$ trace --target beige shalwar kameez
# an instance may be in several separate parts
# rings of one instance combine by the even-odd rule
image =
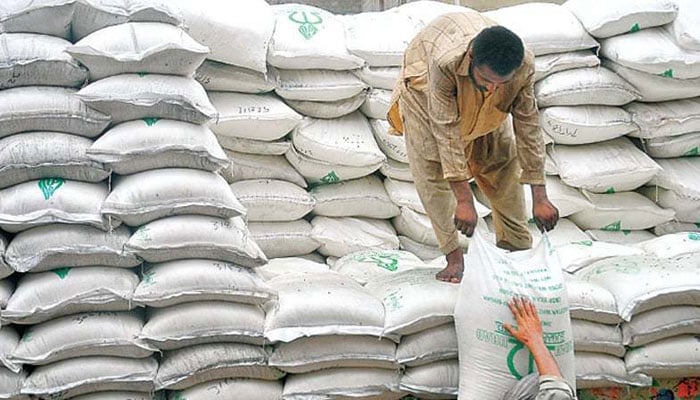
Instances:
[[[534,58],[531,52],[526,50],[524,62],[509,82],[500,85],[492,92],[483,92],[474,83],[470,75],[470,59],[467,55],[470,42],[481,30],[496,23],[475,12],[445,14],[424,28],[410,44],[405,53],[401,75],[395,87],[388,117],[391,126],[397,133],[405,135],[410,166],[419,195],[431,221],[442,252],[446,254],[458,248],[458,236],[454,222],[456,201],[448,181],[460,181],[472,178],[490,200],[497,242],[501,247],[523,249],[531,247],[532,239],[528,229],[522,184],[544,185],[544,144],[539,128],[538,112],[533,90]],[[507,118],[512,115],[512,127]]]

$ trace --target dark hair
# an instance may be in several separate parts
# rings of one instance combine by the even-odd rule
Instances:
[[[471,45],[473,60],[473,64],[478,67],[486,64],[491,70],[500,76],[507,76],[518,68],[522,63],[524,56],[524,46],[522,41],[513,31],[501,26],[493,26],[484,29],[473,39]]]

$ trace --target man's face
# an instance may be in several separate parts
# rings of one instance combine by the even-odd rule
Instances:
[[[506,83],[512,79],[515,73],[515,71],[505,76],[501,76],[495,73],[489,66],[485,64],[476,67],[472,62],[469,72],[472,79],[477,87],[483,92],[492,92],[499,86]],[[471,50],[469,53],[470,58],[472,57]]]

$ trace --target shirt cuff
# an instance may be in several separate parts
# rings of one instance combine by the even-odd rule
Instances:
[[[559,390],[566,391],[573,396],[573,391],[571,387],[563,378],[555,376],[546,375],[540,377],[540,391],[547,390]]]
[[[448,181],[462,181],[469,180],[473,177],[472,176],[469,172],[470,171],[443,171],[443,178]]]

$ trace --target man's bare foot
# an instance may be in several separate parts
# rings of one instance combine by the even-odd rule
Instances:
[[[436,279],[446,282],[451,283],[460,283],[463,275],[464,265],[464,258],[462,250],[458,248],[446,255],[447,267],[445,268],[436,275]]]

